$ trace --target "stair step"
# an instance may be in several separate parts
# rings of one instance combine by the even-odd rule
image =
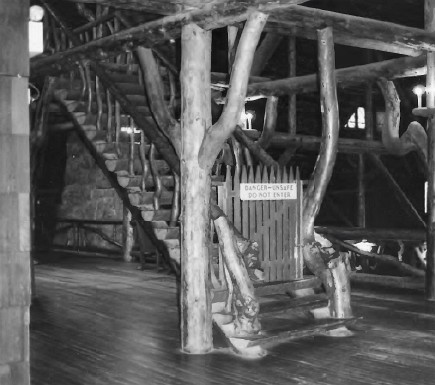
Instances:
[[[117,174],[118,183],[125,188],[131,188],[140,187],[142,182],[142,176],[138,175],[130,176],[128,172],[122,171],[118,171]],[[162,184],[165,188],[172,188],[174,185],[174,179],[172,175],[162,175],[160,177]],[[146,179],[145,183],[146,189],[150,189],[155,187],[154,179],[150,174]]]
[[[72,82],[68,79],[62,79],[56,81],[56,88],[54,92],[57,97],[61,96],[61,99],[65,99],[78,100],[87,101],[87,94],[86,92],[84,98],[82,98],[82,84],[81,80],[75,80]],[[106,93],[104,87],[101,87],[100,94],[104,101],[106,97]],[[93,80],[91,83],[91,87],[93,91],[95,98],[95,83]]]
[[[92,142],[92,141],[106,139],[107,135],[106,131],[100,130],[97,131],[96,128],[97,127],[93,126],[95,129],[94,130],[90,129],[84,130],[85,133],[88,140]]]
[[[153,222],[153,226],[154,232],[159,240],[179,240],[180,236],[180,228],[176,226],[168,226],[166,222]]]
[[[148,107],[148,102],[146,97],[144,96],[146,95],[136,94],[127,94],[127,97],[131,104],[135,106],[141,106]]]
[[[145,98],[145,93],[144,86],[136,82],[136,83],[117,82],[118,87],[123,93],[129,97],[129,96],[136,95],[144,96]]]
[[[146,206],[145,209],[141,211],[142,218],[146,221],[168,221],[168,223],[171,219],[171,210],[169,209],[149,210]],[[138,206],[137,207],[141,209],[141,208],[142,207]]]
[[[79,111],[77,112],[72,112],[72,113],[79,124],[83,125],[92,124],[96,125],[97,119],[97,115],[93,113],[89,113],[89,114],[84,111]],[[128,116],[125,115],[121,115],[121,126],[129,126],[130,122]],[[101,117],[101,122],[102,126],[104,126],[106,121],[107,121],[107,114],[103,113]]]
[[[122,159],[110,159],[106,160],[106,166],[110,172],[128,171],[128,166],[129,160],[124,158]],[[160,175],[166,175],[170,173],[170,168],[166,161],[161,159],[162,160],[155,160],[156,166]],[[134,173],[137,175],[142,173],[142,166],[141,162],[139,158],[134,158]],[[150,169],[150,163],[147,159],[146,166]]]
[[[167,249],[170,257],[173,261],[179,265],[181,260],[180,245],[178,240],[165,240],[163,241]]]
[[[118,142],[118,144],[114,143],[110,143],[99,145],[99,148],[96,150],[106,159],[116,159],[125,158],[129,156],[130,150],[130,143],[128,143],[124,142]],[[135,154],[139,154],[139,150],[140,144],[138,143],[134,143],[134,150]],[[150,146],[149,144],[145,144],[145,154],[147,154],[149,150]]]
[[[328,299],[324,293],[316,295],[312,295],[299,298],[294,298],[292,299],[288,297],[281,301],[273,301],[262,303],[260,305],[260,316],[283,313],[295,309],[299,310],[304,309],[312,309],[326,306],[328,303]]]
[[[155,194],[154,192],[143,192],[139,191],[139,192],[130,193],[128,194],[131,204],[135,206],[149,206],[153,210],[153,205]],[[168,205],[172,204],[173,192],[167,191],[162,191],[158,201],[162,205]]]
[[[105,162],[107,169],[111,172],[124,171],[128,171],[129,169],[129,159],[106,159]],[[140,159],[136,158],[135,158],[133,162],[133,173],[138,174],[142,173],[142,165]]]
[[[119,83],[126,83],[139,84],[139,75],[137,74],[130,74],[119,72],[107,72],[107,73],[111,79],[113,81],[118,84]]]
[[[66,107],[69,112],[87,112],[87,101],[74,100],[70,99],[66,99],[65,98],[64,103]],[[98,110],[98,105],[96,101],[91,102],[91,113],[93,114],[97,114]],[[106,113],[107,111],[107,106],[105,102],[103,102],[102,107],[103,112]]]
[[[99,64],[107,70],[107,71],[124,73],[129,71],[135,73],[137,73],[139,69],[139,65],[137,64],[126,64],[110,63],[106,63],[102,62]]]
[[[264,282],[254,282],[255,292],[257,296],[263,296],[275,294],[282,294],[287,292],[301,289],[312,288],[320,287],[321,283],[317,277],[313,276],[304,276],[304,278],[296,280],[290,281]]]
[[[357,318],[351,318],[347,319],[332,319],[317,321],[307,325],[301,326],[295,329],[284,329],[268,330],[262,331],[260,335],[246,336],[242,338],[230,338],[231,341],[236,347],[238,343],[247,343],[246,347],[248,348],[256,346],[260,346],[264,347],[292,340],[311,336],[320,335],[327,331],[339,328],[340,327],[350,325],[356,322]]]

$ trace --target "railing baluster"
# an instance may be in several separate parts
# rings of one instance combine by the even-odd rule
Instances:
[[[89,114],[91,113],[93,97],[92,83],[91,79],[89,63],[86,61],[84,65],[86,82],[87,102],[87,113]]]
[[[174,181],[175,183],[173,195],[171,213],[170,226],[176,226],[177,224],[180,213],[180,177],[175,173],[173,173]]]
[[[168,71],[168,75],[170,90],[170,98],[168,106],[173,115],[174,116],[175,116],[176,96],[177,91],[176,84],[176,80],[174,74],[170,71]]]
[[[79,74],[81,79],[82,85],[81,93],[80,98],[82,100],[85,98],[86,94],[87,87],[87,83],[85,71],[85,67],[83,63],[84,62],[79,62],[78,65]]]
[[[106,128],[107,130],[107,139],[106,139],[108,143],[112,143],[113,139],[112,118],[113,113],[112,102],[112,96],[109,90],[106,89],[106,94],[107,114]]]
[[[84,4],[80,3],[76,3],[76,7],[80,15],[81,15],[86,18],[89,22],[91,22],[95,21],[95,18],[92,13]]]
[[[132,119],[130,117],[130,123],[129,142],[130,146],[129,147],[129,159],[128,166],[129,170],[128,170],[130,175],[134,175],[134,168],[135,148],[135,142],[134,137],[135,125]]]
[[[118,156],[120,155],[119,145],[121,132],[121,110],[120,105],[118,101],[115,101],[115,138],[116,148]]]
[[[60,50],[60,44],[59,37],[57,31],[58,31],[57,28],[55,20],[51,19],[51,28],[53,39],[55,52],[59,52]]]
[[[101,93],[102,91],[100,82],[99,78],[95,75],[95,89],[96,95],[97,111],[96,128],[97,130],[101,130],[101,123],[103,112],[103,105]]]
[[[157,165],[156,160],[156,153],[157,151],[154,144],[152,143],[150,148],[149,157],[151,171],[153,178],[155,186],[154,198],[153,199],[154,205],[154,209],[157,210],[160,208],[160,198],[162,191],[162,184]]]
[[[62,51],[66,50],[68,47],[67,42],[67,38],[66,34],[62,31],[60,31],[60,46]]]
[[[48,16],[43,18],[43,29],[44,37],[43,44],[44,52],[49,51],[47,52],[54,53],[54,48],[51,41],[52,36],[51,31],[51,26],[50,17]]]
[[[140,137],[140,142],[139,153],[142,169],[141,189],[142,191],[146,191],[146,180],[149,173],[149,167],[146,158],[146,146],[145,135],[143,131],[144,130],[141,130]]]

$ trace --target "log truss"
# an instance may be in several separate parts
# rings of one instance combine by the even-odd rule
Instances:
[[[32,75],[58,72],[61,65],[68,63],[72,64],[86,56],[93,60],[101,60],[108,56],[127,50],[132,50],[139,45],[149,48],[179,38],[184,25],[194,23],[206,30],[215,29],[244,22],[252,11],[257,10],[270,15],[266,29],[273,32],[287,35],[294,34],[307,38],[316,39],[315,30],[327,25],[333,28],[335,42],[360,47],[413,56],[418,56],[424,51],[435,51],[435,36],[423,30],[380,21],[309,8],[300,5],[307,0],[282,0],[278,1],[256,0],[234,1],[212,0],[204,2],[194,1],[176,1],[108,0],[82,1],[78,3],[96,3],[123,8],[136,9],[168,16],[135,26],[106,37],[91,41],[79,47],[74,47],[47,57],[38,57],[31,61]]]

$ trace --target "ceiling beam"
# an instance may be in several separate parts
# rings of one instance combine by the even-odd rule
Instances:
[[[339,87],[344,87],[374,81],[380,78],[392,79],[395,78],[425,75],[427,71],[426,64],[426,55],[422,55],[418,57],[406,57],[339,69],[335,70],[337,85]],[[318,91],[318,75],[314,74],[296,77],[269,81],[264,81],[257,78],[256,82],[248,85],[247,98],[250,99],[265,96],[276,96],[308,93]]]
[[[299,134],[295,135],[287,133],[277,132],[273,134],[270,144],[270,148],[286,148],[290,147],[297,148],[302,148],[306,150],[318,151],[322,142],[322,138],[317,136],[301,135]],[[387,154],[388,152],[382,142],[375,140],[340,138],[338,140],[338,150],[340,153],[361,154],[367,153],[376,154]]]
[[[170,0],[61,0],[70,2],[90,4],[99,4],[105,6],[109,6],[115,8],[124,9],[135,10],[158,14],[163,15],[171,15],[179,13],[185,10],[183,2]]]
[[[132,50],[139,45],[149,48],[172,39],[180,38],[182,27],[190,23],[194,23],[206,30],[210,30],[241,22],[247,19],[250,13],[256,10],[267,13],[275,11],[281,11],[290,6],[302,3],[308,0],[277,0],[273,1],[263,0],[246,0],[242,1],[229,1],[222,3],[218,3],[212,7],[178,14],[166,17],[130,28],[100,39],[94,40],[81,46],[72,48],[46,57],[38,56],[31,59],[31,76],[59,72],[59,68],[65,64],[73,65],[78,60],[86,59],[95,60],[101,60],[109,55],[113,55],[128,50]]]
[[[162,15],[174,15],[181,12],[208,8],[221,4],[229,4],[237,2],[248,4],[249,7],[253,4],[261,4],[274,3],[270,0],[243,1],[227,0],[60,0],[71,2],[89,4],[98,4],[115,8],[122,9],[135,10]],[[286,2],[301,4],[309,0],[297,1],[291,1]]]
[[[388,22],[332,12],[303,6],[295,5],[281,12],[270,15],[265,30],[271,32],[289,35],[293,33],[297,36],[316,40],[316,30],[329,26],[333,28],[334,34],[334,43],[401,54],[411,56],[418,56],[424,51],[435,51],[435,34],[420,29],[404,26]],[[423,4],[421,10],[423,14]]]

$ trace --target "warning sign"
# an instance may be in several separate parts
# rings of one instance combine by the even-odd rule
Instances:
[[[297,198],[297,192],[296,183],[240,183],[240,200],[292,200]]]

